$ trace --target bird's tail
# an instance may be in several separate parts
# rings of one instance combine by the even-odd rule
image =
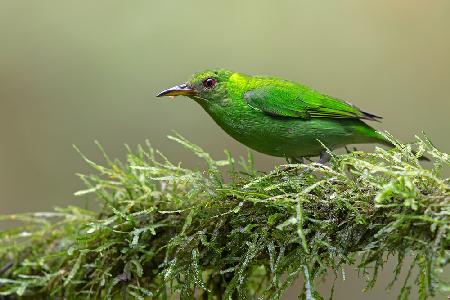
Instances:
[[[364,119],[374,121],[381,122],[381,119],[383,119],[383,117],[377,116],[377,115],[362,111],[361,110],[362,115],[361,118]]]

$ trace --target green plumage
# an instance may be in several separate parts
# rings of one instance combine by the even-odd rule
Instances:
[[[362,119],[377,120],[381,118],[362,111],[350,103],[324,95],[301,84],[273,77],[251,76],[224,70],[211,70],[196,74],[185,84],[163,91],[157,96],[172,95],[186,95],[197,101],[215,121],[221,127],[232,137],[256,151],[275,156],[291,158],[311,157],[316,156],[324,152],[324,145],[331,150],[348,144],[375,143],[390,144],[377,131],[362,121]]]

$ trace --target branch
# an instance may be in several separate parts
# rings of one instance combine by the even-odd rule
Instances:
[[[227,153],[226,159],[217,161],[199,147],[178,135],[170,137],[204,160],[206,164],[205,170],[192,170],[170,162],[166,157],[148,145],[128,153],[126,163],[110,160],[105,153],[106,166],[84,159],[95,171],[96,175],[80,175],[87,188],[75,195],[94,198],[101,208],[99,212],[72,206],[51,212],[2,216],[1,220],[21,221],[20,225],[0,232],[0,293],[6,297],[27,296],[34,298],[53,296],[57,298],[134,298],[191,299],[195,296],[210,299],[250,298],[279,299],[284,291],[301,275],[304,279],[304,299],[321,299],[315,285],[331,268],[338,277],[345,265],[351,265],[368,279],[367,288],[373,287],[387,256],[396,256],[398,261],[391,285],[397,282],[401,272],[407,272],[406,280],[401,283],[400,299],[408,299],[412,286],[418,285],[420,300],[441,291],[448,291],[449,287],[439,276],[449,261],[450,179],[442,177],[442,171],[450,166],[450,156],[437,150],[427,139],[420,139],[413,145],[401,144],[390,137],[397,147],[391,150],[377,148],[373,154],[359,151],[332,157],[331,166],[294,164],[279,166],[267,174],[256,171],[251,156],[237,162]],[[417,159],[424,153],[433,160],[432,168],[424,168]]]

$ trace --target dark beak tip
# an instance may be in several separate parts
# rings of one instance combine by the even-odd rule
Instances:
[[[167,96],[167,94],[171,94],[169,93],[173,91],[173,88],[169,88],[171,89],[166,89],[160,92],[156,95],[156,97],[160,97]]]

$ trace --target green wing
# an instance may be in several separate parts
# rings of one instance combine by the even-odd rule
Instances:
[[[318,92],[302,86],[288,86],[266,85],[248,91],[244,94],[244,98],[248,105],[254,108],[274,116],[293,117],[297,117],[306,119],[315,118],[354,118],[376,120],[382,118],[362,111],[350,103],[321,94]]]

